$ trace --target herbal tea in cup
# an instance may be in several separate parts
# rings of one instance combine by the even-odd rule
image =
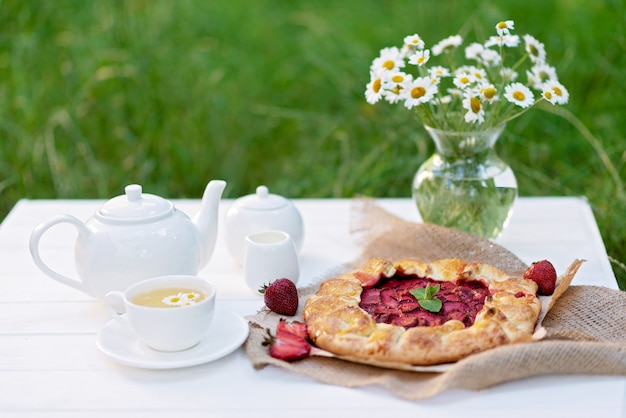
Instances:
[[[105,308],[111,317],[134,334],[150,348],[160,351],[182,351],[194,346],[207,336],[214,313],[216,289],[212,284],[199,277],[184,275],[171,275],[144,280],[130,287],[125,292],[115,291],[107,293],[104,299]]]
[[[187,288],[159,288],[144,292],[137,295],[132,299],[132,303],[143,306],[159,308],[166,308],[187,307],[206,299],[208,295],[204,292],[197,289]]]

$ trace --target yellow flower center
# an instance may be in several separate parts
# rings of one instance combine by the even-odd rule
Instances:
[[[515,91],[512,95],[514,99],[521,102],[522,101],[524,101],[525,97],[524,93],[520,91]]]
[[[484,91],[483,93],[484,95],[487,99],[491,99],[495,96],[496,92],[496,89],[492,87],[487,87]]]
[[[471,109],[475,114],[479,113],[481,109],[481,105],[480,100],[475,97],[471,97],[470,101]]]
[[[421,86],[417,86],[411,90],[411,97],[415,99],[417,99],[424,96],[426,94],[426,90],[425,88]]]
[[[380,78],[379,78],[375,80],[372,86],[372,90],[376,93],[378,93],[380,90],[382,86],[382,82]]]
[[[507,25],[505,21],[500,21],[497,25],[498,29],[503,29],[507,28]]]
[[[402,83],[400,82],[404,81],[404,77],[401,75],[395,75],[392,77],[392,81],[396,83]]]
[[[388,70],[392,70],[395,66],[395,64],[393,60],[388,60],[383,63],[383,67]]]
[[[459,81],[463,84],[468,84],[470,81],[468,77],[461,77]]]
[[[548,100],[550,100],[552,97],[552,95],[550,91],[545,91],[544,93],[544,97]]]
[[[533,56],[537,57],[539,55],[539,51],[538,50],[535,46],[536,45],[530,44],[529,47],[529,53]]]
[[[562,96],[563,94],[562,90],[558,87],[556,87],[556,86],[552,88],[553,92],[558,96]]]

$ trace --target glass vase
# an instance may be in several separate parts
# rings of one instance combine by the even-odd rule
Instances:
[[[424,222],[431,223],[461,230],[486,238],[496,238],[508,224],[518,192],[517,183],[514,173],[508,165],[495,154],[494,145],[506,126],[502,125],[491,129],[468,132],[452,132],[425,127],[435,144],[436,151],[428,160],[423,163],[415,175],[413,183],[413,198]]]

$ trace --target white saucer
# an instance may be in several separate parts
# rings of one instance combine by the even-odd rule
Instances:
[[[197,345],[187,350],[178,352],[159,352],[148,347],[127,329],[114,320],[109,321],[97,335],[97,346],[105,354],[121,364],[142,368],[155,369],[164,369],[179,368],[197,365],[216,360],[229,354],[241,346],[248,336],[249,330],[247,320],[231,312],[216,310],[210,329],[206,338]]]

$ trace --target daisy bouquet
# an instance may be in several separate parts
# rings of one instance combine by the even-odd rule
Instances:
[[[489,129],[503,124],[519,116],[540,101],[546,101],[554,105],[568,103],[569,94],[566,88],[559,82],[555,68],[547,64],[545,46],[531,35],[520,36],[512,34],[515,21],[507,20],[496,23],[495,34],[483,43],[474,42],[461,49],[464,40],[458,35],[447,37],[429,48],[418,34],[405,36],[402,47],[388,47],[381,50],[379,56],[374,59],[370,68],[370,80],[366,87],[365,97],[368,103],[374,104],[381,100],[391,103],[401,103],[408,109],[414,109],[424,124],[433,128],[448,131],[471,131]],[[457,59],[464,52],[465,61],[459,64]]]

